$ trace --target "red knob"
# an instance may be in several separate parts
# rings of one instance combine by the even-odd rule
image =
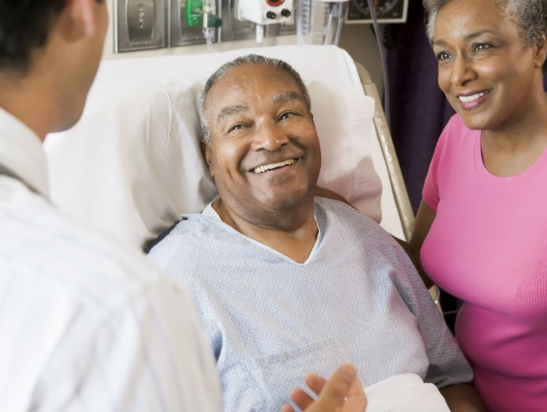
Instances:
[[[274,7],[275,7],[279,6],[284,3],[285,0],[266,0],[266,2],[269,6]]]

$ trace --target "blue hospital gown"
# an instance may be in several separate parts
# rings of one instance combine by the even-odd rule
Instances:
[[[291,388],[304,385],[303,378],[310,370],[327,377],[343,362],[354,362],[365,387],[397,374],[414,373],[439,387],[471,381],[472,372],[414,267],[398,243],[375,222],[347,205],[330,199],[316,198],[314,216],[320,232],[307,262],[299,264],[270,248],[246,237],[221,221],[210,205],[204,214],[185,215],[152,249],[148,256],[192,291],[205,334],[215,355],[222,386],[225,411],[256,411],[277,410],[288,401]]]

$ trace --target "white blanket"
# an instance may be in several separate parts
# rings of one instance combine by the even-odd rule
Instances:
[[[402,374],[387,379],[365,388],[368,401],[366,412],[450,412],[446,403],[436,386],[430,383],[424,383],[418,375],[412,374]]]

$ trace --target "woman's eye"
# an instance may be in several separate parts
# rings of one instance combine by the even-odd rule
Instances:
[[[448,52],[442,51],[436,55],[436,57],[439,62],[444,61],[450,58],[450,56]]]

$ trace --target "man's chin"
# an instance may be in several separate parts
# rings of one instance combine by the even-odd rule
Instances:
[[[307,190],[294,191],[291,193],[277,193],[279,194],[272,193],[266,194],[260,201],[260,203],[270,210],[289,211],[292,209],[308,205],[311,202],[313,202],[314,195],[314,191],[306,189]]]

